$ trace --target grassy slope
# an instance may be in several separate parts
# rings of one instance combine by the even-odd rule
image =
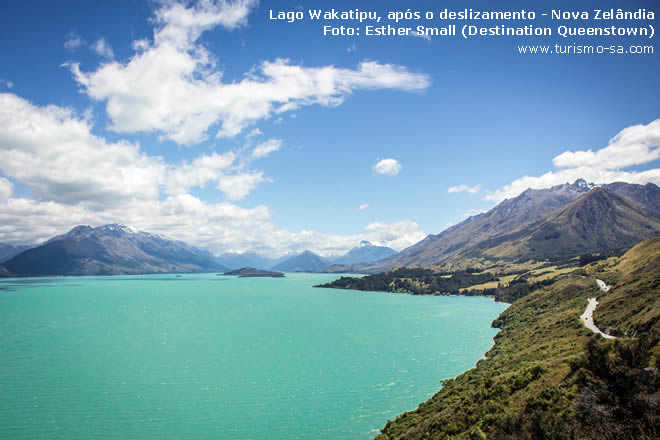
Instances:
[[[657,324],[660,311],[655,306],[641,316],[634,313],[640,305],[658,297],[658,290],[648,290],[657,285],[660,274],[654,265],[660,255],[660,240],[656,238],[640,244],[614,263],[591,266],[586,270],[610,282],[618,281],[612,291],[604,293],[597,288],[592,276],[582,276],[579,272],[566,277],[517,301],[493,323],[501,329],[487,359],[479,361],[477,367],[447,382],[440,391],[416,410],[402,415],[384,427],[377,440],[408,439],[516,439],[657,438],[650,429],[660,421],[660,376],[654,368],[655,379],[642,378],[643,368],[654,362],[638,355],[633,363],[626,354],[637,341],[619,342],[589,342],[598,339],[582,326],[578,318],[590,297],[599,297],[604,313],[597,309],[597,322],[615,322],[626,328],[647,329]],[[621,294],[628,298],[634,296],[632,303],[618,304]],[[602,409],[601,413],[592,414],[594,408]],[[647,353],[645,348],[636,351]]]
[[[660,332],[660,237],[656,237],[646,241],[635,247],[622,257],[601,265],[596,265],[594,269],[599,271],[595,275],[602,274],[604,279],[616,282],[621,286],[603,295],[594,316],[596,324],[602,329],[608,329],[611,334],[632,336],[653,330]]]

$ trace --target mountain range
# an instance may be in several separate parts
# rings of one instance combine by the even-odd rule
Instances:
[[[27,245],[21,245],[15,246],[8,244],[0,243],[0,264],[4,263],[4,262],[9,260],[20,253],[32,247],[33,246]]]
[[[528,189],[515,198],[505,200],[487,212],[469,218],[436,235],[432,235],[392,256],[375,264],[355,264],[351,266],[328,268],[333,272],[375,273],[396,267],[416,265],[423,266],[440,265],[476,257],[499,258],[518,260],[550,258],[631,246],[640,241],[660,233],[658,225],[660,213],[660,188],[654,184],[641,185],[624,183],[601,185],[589,184],[581,178],[572,184],[564,184],[541,190]],[[560,215],[561,209],[570,207],[570,211]],[[568,227],[571,232],[563,232]],[[570,220],[568,224],[561,223]]]
[[[328,266],[331,264],[328,260],[310,251],[305,251],[287,259],[272,267],[273,270],[283,272],[313,272]]]
[[[211,253],[163,236],[138,231],[120,224],[112,224],[94,228],[90,226],[77,226],[66,234],[54,237],[41,245],[27,250],[15,256],[3,264],[8,272],[18,275],[101,275],[192,272],[227,271],[227,268],[219,264]]]
[[[225,253],[218,256],[217,261],[224,266],[234,269],[238,269],[244,267],[251,267],[263,270],[275,269],[279,266],[297,268],[293,271],[314,271],[333,264],[338,264],[342,265],[358,263],[368,263],[378,261],[396,254],[395,250],[388,247],[376,245],[364,240],[355,247],[350,250],[345,254],[340,256],[324,258],[310,251],[305,251],[301,253],[290,255],[286,255],[279,258],[269,258],[253,252],[233,253]]]
[[[389,257],[397,253],[394,249],[388,247],[375,245],[367,241],[361,241],[359,245],[353,248],[342,256],[328,259],[331,262],[335,264],[352,264],[360,262],[366,263],[379,261]]]
[[[436,235],[431,235],[398,253],[391,249],[364,241],[343,256],[327,259],[309,251],[274,259],[252,253],[213,255],[209,252],[166,237],[136,230],[124,225],[114,224],[99,227],[79,226],[36,247],[21,249],[14,246],[0,246],[0,259],[4,254],[7,259],[0,268],[0,275],[99,275],[180,272],[202,272],[227,271],[247,266],[265,270],[270,269],[283,272],[345,272],[374,273],[401,266],[427,266],[471,264],[475,262],[482,264],[504,260],[520,261],[571,258],[583,254],[630,247],[642,240],[660,234],[660,188],[653,184],[640,185],[624,183],[594,185],[580,179],[575,182],[538,190],[528,189],[517,197],[505,200],[487,212],[472,217]]]
[[[248,252],[238,253],[224,253],[216,257],[218,263],[231,269],[235,270],[246,267],[250,267],[262,270],[266,270],[271,268],[275,265],[284,260],[283,258],[271,258],[263,256],[254,252]]]

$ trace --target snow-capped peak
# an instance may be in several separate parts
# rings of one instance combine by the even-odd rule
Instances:
[[[573,186],[580,188],[592,189],[596,187],[597,187],[601,186],[592,182],[588,182],[584,179],[582,178],[578,178],[573,184]]]
[[[114,224],[109,224],[105,225],[100,228],[101,229],[108,231],[120,231],[133,233],[137,233],[139,232],[136,228],[122,224],[116,223]]]

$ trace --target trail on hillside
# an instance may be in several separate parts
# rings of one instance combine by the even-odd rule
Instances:
[[[616,339],[616,337],[607,334],[601,331],[595,324],[593,320],[593,313],[595,309],[598,304],[596,298],[590,298],[587,307],[583,313],[580,318],[584,325],[590,330],[595,333],[597,333],[607,339]],[[609,291],[611,287],[601,280],[599,279],[595,279],[600,289],[605,292]]]

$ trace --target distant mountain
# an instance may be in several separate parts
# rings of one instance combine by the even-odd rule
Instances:
[[[645,208],[660,217],[660,188],[651,182],[645,185],[638,185],[619,182],[610,184],[604,185],[602,186],[606,189],[628,199]]]
[[[541,190],[528,189],[515,198],[505,200],[487,212],[471,217],[460,223],[451,227],[436,235],[429,235],[423,240],[376,265],[358,265],[353,271],[373,272],[399,266],[420,265],[424,266],[440,264],[487,240],[514,232],[550,214],[587,193],[600,187],[610,192],[626,198],[630,204],[646,210],[651,215],[659,210],[660,190],[655,184],[640,185],[621,183],[616,183],[605,185],[595,185],[578,178],[573,184],[564,184]]]
[[[4,267],[13,274],[22,275],[103,275],[190,272],[227,271],[228,269],[217,262],[212,254],[164,236],[141,232],[121,224],[112,224],[94,228],[89,226],[77,226],[66,234],[55,237],[41,245],[23,252],[4,263]]]
[[[374,245],[368,241],[361,241],[359,246],[353,248],[342,256],[329,260],[335,264],[349,265],[354,263],[363,262],[367,263],[382,260],[396,254],[396,251],[388,247]]]
[[[488,257],[521,260],[571,257],[587,253],[604,251],[609,249],[631,247],[643,240],[660,234],[660,218],[650,211],[626,198],[618,195],[601,186],[592,190],[547,216],[516,231],[483,241],[477,245],[463,252],[458,256]]]
[[[8,260],[22,252],[34,246],[24,245],[14,246],[12,245],[0,243],[0,264]]]
[[[313,272],[330,265],[330,262],[318,255],[310,251],[305,251],[287,259],[272,267],[272,270],[284,272]]]
[[[265,257],[254,252],[244,252],[242,253],[225,253],[216,257],[216,260],[222,265],[234,270],[239,268],[250,267],[263,270],[268,269],[283,260],[277,259]]]

